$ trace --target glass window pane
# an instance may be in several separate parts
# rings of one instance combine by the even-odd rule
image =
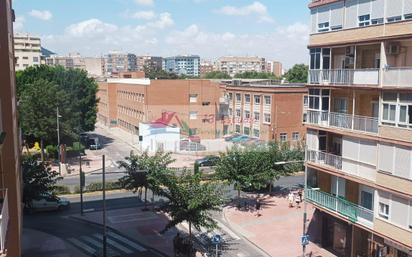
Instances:
[[[383,104],[383,120],[388,120],[389,116],[389,105],[387,104]]]
[[[396,105],[390,105],[390,109],[389,118],[391,121],[395,121],[396,109]]]
[[[406,122],[406,118],[407,106],[400,106],[399,121],[400,122],[404,122],[402,123]]]
[[[400,101],[403,102],[412,102],[412,94],[410,93],[401,93],[400,96]]]
[[[391,92],[387,92],[383,93],[383,101],[397,101],[397,93]]]

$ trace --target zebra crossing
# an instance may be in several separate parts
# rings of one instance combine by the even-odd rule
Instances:
[[[107,235],[107,246],[110,251],[119,255],[120,256],[125,256],[130,255],[136,253],[146,252],[148,250],[137,243],[132,241],[125,237],[114,232],[109,231]],[[67,239],[70,243],[84,252],[89,255],[92,256],[101,250],[103,246],[103,235],[98,233],[94,233],[96,234],[84,235],[76,238],[72,237]]]

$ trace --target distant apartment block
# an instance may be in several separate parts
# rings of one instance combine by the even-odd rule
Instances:
[[[137,71],[137,58],[135,54],[128,53],[112,52],[105,56],[104,65],[105,73],[109,76],[123,72]]]
[[[225,82],[220,85],[225,94],[225,97],[228,102],[228,114],[223,127],[224,134],[238,133],[258,138],[265,141],[272,140],[283,142],[301,142],[305,137],[305,129],[302,123],[302,112],[304,99],[307,94],[307,90],[303,84],[274,84],[267,81],[256,81],[244,82],[238,80],[231,82]]]
[[[200,74],[200,57],[196,55],[182,55],[184,56],[180,56],[168,57],[163,59],[163,64],[162,66],[164,71],[175,73],[179,75],[185,75],[194,77],[198,77]]]
[[[220,109],[221,91],[219,84],[206,80],[155,80],[132,78],[110,78],[103,82],[99,82],[99,88],[97,96],[100,100],[98,106],[98,120],[107,126],[116,126],[136,135],[139,135],[139,123],[160,122],[165,125],[181,127],[182,136],[195,135],[205,139],[212,139],[222,135],[222,130],[215,124],[222,124],[216,121],[221,116],[219,115]]]
[[[317,243],[336,256],[343,257],[374,256],[405,257],[412,257],[412,75],[412,0],[348,0],[344,1],[316,0],[309,4],[311,16],[311,31],[309,42],[310,63],[308,81],[309,96],[304,120],[307,128],[307,144],[306,163],[308,180],[304,199],[315,208],[314,217],[308,226],[319,233],[311,235],[311,241]]]
[[[72,68],[75,69],[81,69],[86,71],[90,77],[100,77],[104,75],[104,65],[103,58],[85,57],[79,56],[81,55],[77,53],[67,55],[63,56],[53,55],[45,58],[46,65],[55,65],[53,66],[59,65],[64,67],[68,69]]]
[[[265,71],[274,75],[279,78],[280,77],[283,75],[283,68],[282,63],[275,61],[267,61],[266,64],[266,69]]]
[[[208,62],[204,61],[200,63],[200,76],[202,76],[210,72],[214,71],[214,65],[210,62]]]
[[[266,71],[266,63],[265,58],[257,57],[248,57],[230,56],[226,56],[218,59],[216,63],[216,69],[223,72],[227,73],[231,76],[234,77],[237,73],[241,73],[249,71],[263,72]]]
[[[28,67],[42,64],[41,63],[41,42],[40,38],[27,34],[14,34],[14,44],[15,66],[16,70],[23,70]]]
[[[162,63],[163,59],[162,57],[150,56],[138,56],[137,59],[137,71],[144,71],[144,68],[147,67],[151,69],[157,70],[161,70],[162,68]]]
[[[0,82],[1,80],[0,92],[0,193],[0,256],[16,257],[21,256],[23,223],[22,206],[22,176],[20,158],[22,151],[18,122],[15,74],[13,47],[13,13],[11,0],[0,1],[0,44]],[[28,49],[28,53],[17,52],[22,56],[33,57],[40,48],[40,41],[29,36],[23,36],[22,38],[18,37],[18,44],[20,50]],[[27,62],[22,62],[25,64],[30,64]]]

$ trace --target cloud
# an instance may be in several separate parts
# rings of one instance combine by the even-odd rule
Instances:
[[[35,18],[40,19],[46,21],[51,20],[53,16],[51,12],[47,10],[34,10],[34,9],[29,12],[29,15]]]
[[[135,0],[136,3],[140,5],[149,6],[153,6],[154,4],[154,0]]]
[[[138,11],[140,12],[135,12],[132,16],[133,18],[146,20],[150,20],[155,18],[156,16],[156,14],[152,11]]]
[[[259,1],[256,1],[252,3],[252,4],[240,7],[230,6],[225,6],[215,11],[217,13],[230,16],[255,16],[257,17],[259,22],[267,22],[271,23],[274,22],[273,18],[268,14],[267,7]]]
[[[106,34],[116,32],[119,28],[115,25],[103,22],[98,19],[90,19],[68,26],[65,31],[67,35],[75,37],[86,37],[93,36],[101,34]]]
[[[25,19],[25,17],[23,16],[17,16],[13,25],[14,32],[22,32],[24,27]]]
[[[173,26],[174,25],[174,21],[172,18],[171,14],[167,12],[163,12],[165,13],[160,13],[159,16],[158,20],[154,21],[155,22],[148,23],[148,26],[160,29],[162,29]]]

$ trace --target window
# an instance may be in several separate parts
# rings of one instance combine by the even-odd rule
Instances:
[[[33,57],[33,62],[39,62],[39,57]]]
[[[253,133],[254,137],[259,137],[260,135],[260,131],[257,129],[253,129]]]
[[[381,218],[388,219],[389,217],[389,205],[380,202],[379,205],[379,215]]]
[[[250,111],[245,111],[244,113],[245,119],[247,119],[246,121],[247,123],[248,119],[250,119]]]
[[[292,140],[295,141],[299,141],[300,140],[300,136],[299,132],[293,132],[292,135]]]
[[[314,48],[310,49],[310,69],[320,69],[320,58],[321,48]]]
[[[383,18],[378,18],[376,19],[372,19],[371,22],[372,25],[383,24],[384,20]]]
[[[332,31],[341,30],[343,28],[342,25],[335,25],[337,26],[332,26],[331,29]]]
[[[197,118],[197,112],[190,112],[189,115],[189,119],[192,120],[196,120]]]
[[[196,103],[197,101],[197,99],[198,95],[196,94],[190,94],[189,97],[189,102],[192,103]]]
[[[246,94],[244,95],[245,101],[245,103],[250,103],[251,98],[250,100],[250,94]]]
[[[240,109],[236,109],[236,117],[241,117],[241,110]]]
[[[280,142],[286,142],[288,140],[287,137],[287,133],[280,133]]]
[[[241,100],[241,94],[238,94],[237,92],[236,97],[236,102],[240,102]]]
[[[319,23],[318,26],[318,32],[325,32],[329,31],[329,22],[325,22],[323,23]]]
[[[258,112],[254,112],[254,119],[257,123],[260,119],[260,113]]]
[[[406,20],[412,19],[412,13],[408,13],[410,14],[405,14],[404,17],[405,21]]]
[[[264,122],[266,123],[270,123],[271,121],[271,114],[265,113],[264,116]]]
[[[396,107],[396,106],[397,105],[393,104],[384,103],[383,106],[383,114],[382,121],[386,122],[390,122],[395,123]]]
[[[261,100],[261,97],[259,95],[255,95],[254,98],[254,104],[259,105]]]
[[[391,17],[387,18],[387,21],[388,23],[400,21],[402,17],[400,16],[393,16],[395,17]]]
[[[309,105],[309,96],[305,95],[303,98],[303,104],[304,108],[307,108]]]
[[[248,127],[244,127],[243,131],[244,129],[243,133],[244,132],[245,135],[250,135],[250,128]]]
[[[369,26],[370,24],[370,16],[368,13],[367,15],[363,15],[359,16],[359,27]]]
[[[235,128],[235,132],[240,133],[241,127],[240,129],[240,125],[236,125]]]
[[[370,210],[373,210],[373,197],[372,193],[364,191],[361,191],[361,206],[366,208]]]
[[[229,93],[229,100],[232,100],[233,98],[233,94],[231,93]]]
[[[264,96],[264,101],[265,105],[271,105],[271,96]]]
[[[25,56],[24,55],[23,60],[28,60],[28,58],[29,57]]]
[[[230,108],[228,110],[228,115],[231,116],[233,115],[233,110],[234,109]]]

